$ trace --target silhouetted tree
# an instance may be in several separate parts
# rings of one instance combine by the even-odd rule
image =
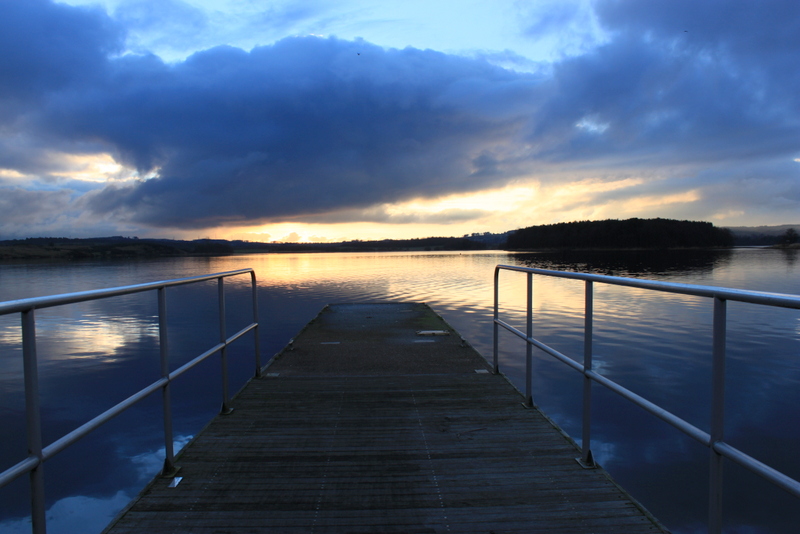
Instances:
[[[780,243],[788,245],[796,243],[798,240],[798,235],[797,231],[793,228],[789,228],[781,237]]]
[[[733,237],[729,230],[718,228],[707,222],[683,221],[664,219],[642,219],[634,218],[625,220],[583,221],[530,227],[517,230],[509,236],[507,244],[509,249],[553,249],[576,248],[633,248],[652,249],[702,247],[727,247],[733,245]]]

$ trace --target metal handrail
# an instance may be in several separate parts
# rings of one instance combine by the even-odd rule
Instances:
[[[162,393],[165,448],[163,476],[174,476],[178,469],[174,462],[170,385],[171,381],[214,354],[221,353],[222,375],[222,414],[230,413],[227,370],[227,346],[249,332],[254,331],[255,377],[261,377],[260,347],[258,331],[257,285],[254,269],[248,268],[238,270],[184,278],[112,288],[0,302],[0,315],[21,313],[27,437],[29,456],[0,474],[0,488],[29,472],[30,477],[32,533],[44,534],[46,530],[43,463],[108,421],[160,389]],[[89,421],[46,446],[42,442],[38,371],[36,351],[35,310],[45,308],[142,292],[156,289],[158,296],[159,338],[161,373],[162,377]],[[169,350],[167,334],[166,288],[217,279],[219,314],[220,342],[174,371],[169,371]],[[226,337],[224,278],[250,273],[252,300],[252,323],[230,337]]]
[[[800,309],[800,296],[628,278],[503,265],[496,265],[494,277],[493,363],[495,373],[499,373],[499,326],[507,330],[526,341],[525,397],[527,405],[532,406],[532,348],[538,348],[583,374],[583,401],[582,442],[580,463],[586,467],[595,466],[591,450],[591,382],[597,382],[658,417],[709,448],[710,456],[709,533],[718,534],[722,532],[722,459],[727,458],[800,499],[800,482],[742,452],[723,440],[727,301],[735,301],[777,307]],[[713,299],[712,398],[712,412],[710,433],[700,429],[652,402],[594,371],[592,365],[593,288],[594,282],[600,283],[709,298]],[[533,274],[585,281],[584,351],[582,364],[532,337],[533,302]],[[499,318],[499,274],[501,270],[527,273],[527,311],[526,334]]]

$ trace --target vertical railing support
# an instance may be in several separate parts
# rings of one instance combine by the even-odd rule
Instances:
[[[527,273],[527,307],[526,330],[527,339],[526,348],[526,405],[530,407],[534,407],[532,396],[532,358],[533,346],[530,340],[533,338],[533,273]]]
[[[583,389],[583,417],[582,440],[582,455],[579,461],[584,468],[592,468],[596,467],[591,450],[591,394],[592,380],[586,373],[592,370],[592,358],[593,316],[593,281],[585,281],[585,309],[584,332],[584,366]]]
[[[21,318],[25,391],[27,444],[29,456],[38,457],[39,463],[30,473],[31,517],[33,534],[46,534],[46,517],[44,493],[44,481],[40,406],[34,309],[30,309],[21,313]]]
[[[255,272],[251,270],[250,275],[251,275],[252,297],[252,322],[256,325],[254,329],[255,368],[255,377],[260,378],[262,374],[261,371],[261,357],[259,331],[258,309],[257,288],[257,282]]]
[[[221,276],[218,280],[219,327],[220,331],[220,342],[224,345],[221,350],[222,390],[222,396],[223,398],[220,413],[224,415],[230,414],[233,410],[229,407],[228,375],[227,352],[226,314],[225,303],[224,280]]]
[[[499,374],[499,345],[498,334],[499,334],[497,321],[499,320],[499,275],[500,269],[496,267],[494,277],[494,306],[493,319],[494,317],[493,326],[493,374]]]
[[[724,404],[726,344],[726,300],[714,296],[713,325],[713,353],[712,376],[712,408],[710,442],[710,477],[709,500],[709,534],[718,534],[722,533],[722,492],[723,458],[715,449],[715,444],[722,441],[724,437]]]
[[[221,349],[223,356],[224,392],[223,411],[230,411],[227,406],[229,402],[226,351],[227,347],[223,282],[224,277],[250,272],[252,281],[253,323],[242,331],[254,330],[256,375],[260,377],[260,341],[258,330],[257,286],[255,273],[251,268],[231,272],[86,292],[76,299],[76,294],[58,295],[0,303],[0,314],[20,313],[21,325],[26,436],[28,458],[9,469],[0,472],[0,485],[4,486],[27,474],[29,478],[31,530],[34,534],[47,534],[44,472],[44,459],[52,456],[160,388],[162,393],[165,455],[162,476],[174,477],[180,468],[175,465],[175,458],[170,385],[171,387],[167,317],[166,287],[216,279],[219,283],[221,343],[181,368],[178,375]],[[160,364],[161,378],[154,383],[47,446],[43,448],[41,405],[39,387],[35,310],[44,307],[58,306],[157,289]]]
[[[166,288],[161,286],[158,290],[159,339],[161,376],[168,380],[162,388],[163,420],[164,427],[165,455],[164,466],[162,472],[162,476],[167,477],[174,477],[178,470],[174,461],[174,447],[171,405],[170,395],[169,366],[169,348],[167,324],[167,311]]]

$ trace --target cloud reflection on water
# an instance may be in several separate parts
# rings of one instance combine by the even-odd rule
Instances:
[[[331,302],[379,300],[412,300],[428,302],[485,356],[491,357],[492,282],[494,265],[501,263],[586,271],[710,285],[729,285],[767,291],[800,293],[796,262],[776,250],[738,250],[692,253],[661,256],[644,253],[518,255],[503,253],[278,254],[165,260],[139,263],[74,264],[64,268],[65,290],[98,287],[98,275],[107,286],[254,267],[258,274],[264,360],[280,348],[325,305]],[[709,300],[630,289],[596,287],[595,350],[598,371],[704,429],[708,428],[710,391],[711,309]],[[46,398],[70,398],[68,405],[49,404],[49,424],[67,431],[108,407],[110,399],[130,393],[158,376],[154,295],[139,301],[124,301],[122,321],[112,301],[50,319],[42,313],[42,356],[55,366],[44,373]],[[733,444],[797,478],[800,465],[792,453],[800,439],[795,421],[800,406],[798,313],[791,310],[765,311],[730,305],[727,437]],[[619,482],[676,532],[691,532],[705,517],[708,451],[670,427],[598,386],[595,390],[593,430],[595,454]],[[75,457],[90,455],[105,465],[73,480],[87,498],[112,500],[140,479],[140,468],[153,469],[162,462],[150,453],[159,448],[159,406],[156,398],[150,407],[100,437],[100,445],[92,446],[94,435],[76,445]],[[583,283],[536,277],[534,283],[535,335],[571,357],[582,358]],[[192,290],[169,292],[170,340],[174,366],[216,342],[216,308],[206,302],[216,291],[213,284]],[[550,357],[535,351],[534,400],[571,436],[580,436],[581,376]],[[764,531],[780,532],[784,522],[800,518],[781,500],[759,480],[752,483],[731,468],[726,494],[731,520],[740,525],[760,524]],[[174,386],[177,433],[193,435],[218,409],[218,364],[213,362]],[[525,276],[501,276],[502,314],[509,322],[525,329]],[[7,389],[9,359],[16,359],[14,324],[0,323],[3,379],[2,406],[18,405],[20,411],[2,416],[21,417],[21,401]],[[523,384],[524,345],[508,333],[501,338],[501,368],[519,388]],[[248,320],[250,294],[244,277],[229,285],[229,327],[232,332]],[[237,365],[232,390],[237,389],[251,373],[250,345],[246,341],[232,359]],[[49,493],[52,505],[74,496],[75,490],[57,487]],[[68,467],[47,464],[49,476],[74,472]],[[751,500],[763,509],[779,507],[771,520],[748,504]],[[66,340],[71,327],[88,326],[78,340]],[[126,477],[124,489],[97,477]],[[100,364],[90,366],[89,352],[105,352]],[[7,427],[24,436],[24,428],[17,424]],[[127,476],[114,465],[125,463]],[[123,382],[131,391],[116,391]]]
[[[47,509],[46,516],[48,534],[76,534],[102,531],[109,523],[130,501],[136,493],[135,487],[127,490],[121,490],[110,496],[103,497],[79,495],[74,495],[60,499]],[[140,484],[145,485],[162,469],[165,451],[163,447],[157,450],[138,454],[128,459],[137,470]],[[30,534],[31,530],[30,518],[0,521],[0,532],[7,534]],[[176,454],[191,440],[192,436],[178,436],[173,445]]]
[[[110,497],[104,498],[81,496],[67,497],[56,502],[46,512],[48,534],[75,534],[85,532],[100,532],[130,500],[131,496],[122,490]],[[6,534],[30,534],[31,530],[30,518],[0,522],[0,531]]]

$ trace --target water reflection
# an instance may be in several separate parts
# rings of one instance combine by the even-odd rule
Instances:
[[[121,490],[109,496],[96,496],[74,495],[60,499],[53,503],[46,512],[47,530],[49,534],[65,534],[91,532],[101,532],[116,515],[122,509],[130,502],[132,496],[129,492]],[[127,459],[138,475],[138,483],[143,486],[158,474],[163,465],[165,449],[163,447],[157,450],[141,453]],[[0,521],[0,532],[7,534],[31,534],[31,521],[28,517],[24,518]],[[192,436],[179,436],[173,444],[174,450],[179,452],[189,441]]]
[[[728,249],[699,249],[697,250],[617,250],[575,251],[571,250],[523,254],[516,255],[516,260],[521,265],[545,269],[579,272],[616,276],[649,278],[666,276],[695,277],[710,274],[713,270],[729,264],[734,252]]]
[[[95,365],[114,362],[124,353],[123,346],[145,343],[158,337],[157,319],[152,317],[105,317],[96,312],[89,312],[77,318],[69,318],[43,312],[38,312],[36,324],[37,335],[43,341],[39,344],[38,357],[41,366],[56,365],[61,366],[67,360],[76,365]]]
[[[710,424],[711,371],[710,367],[712,306],[708,299],[596,285],[594,353],[600,372],[708,432]],[[727,441],[797,479],[800,475],[800,462],[790,457],[800,441],[800,429],[788,421],[798,420],[800,396],[800,342],[796,328],[800,312],[736,303],[729,304],[726,420]],[[707,499],[707,450],[600,388],[595,388],[594,435],[602,443],[599,455],[604,466],[626,487],[676,532],[690,532],[703,523]],[[653,265],[639,266],[638,254],[590,255],[578,266],[566,269],[713,285],[723,285],[786,293],[800,293],[794,258],[775,250],[741,250],[691,256],[685,265],[659,256]],[[725,504],[729,519],[740,531],[749,528],[759,532],[792,532],[799,518],[794,499],[733,465],[726,475]],[[551,283],[544,277],[535,277],[535,335],[559,350],[578,358],[582,355],[582,342],[576,335],[568,336],[564,332],[581,330],[565,318],[583,314],[582,283]],[[580,435],[580,377],[539,356],[533,396],[573,436]],[[563,255],[527,255],[519,259],[521,264],[550,269],[565,269]],[[537,303],[557,299],[559,310]]]
[[[275,353],[328,302],[424,300],[440,313],[484,355],[491,358],[494,265],[501,263],[800,294],[797,254],[780,250],[741,249],[729,251],[521,254],[498,252],[450,253],[275,254],[204,258],[181,258],[135,262],[80,262],[64,265],[0,265],[0,300],[138,283],[253,267],[258,274],[263,360]],[[59,437],[159,377],[156,296],[153,292],[37,312],[46,441]],[[708,299],[595,285],[595,360],[598,371],[704,429],[708,428],[710,396],[711,306]],[[800,479],[800,462],[795,455],[800,438],[800,364],[800,316],[797,312],[731,304],[729,311],[729,351],[726,437],[736,446]],[[691,532],[706,521],[707,450],[661,422],[596,385],[593,414],[594,452],[606,469],[675,532]],[[131,496],[141,488],[141,460],[162,447],[159,398],[152,398],[46,464],[48,507],[57,511],[58,503],[119,503],[119,491]],[[573,358],[583,357],[583,282],[536,276],[534,280],[534,330],[537,337]],[[215,282],[168,289],[169,334],[173,369],[218,342]],[[0,468],[4,469],[25,456],[24,426],[18,318],[0,317]],[[800,519],[795,502],[733,468],[726,471],[726,503],[732,520],[760,532],[790,532]],[[580,434],[581,376],[548,356],[535,354],[534,400],[573,437]],[[193,435],[218,411],[220,400],[219,365],[217,359],[203,364],[173,385],[176,434]],[[513,325],[525,328],[526,276],[513,273],[500,274],[502,315]],[[226,280],[228,330],[231,334],[250,322],[249,276]],[[25,481],[0,491],[0,531],[28,511]],[[523,384],[524,344],[506,332],[501,339],[501,368],[520,388]],[[251,344],[246,341],[231,349],[231,391],[243,384],[252,371]],[[85,469],[86,458],[93,458],[92,469]],[[68,501],[79,496],[93,501]]]

